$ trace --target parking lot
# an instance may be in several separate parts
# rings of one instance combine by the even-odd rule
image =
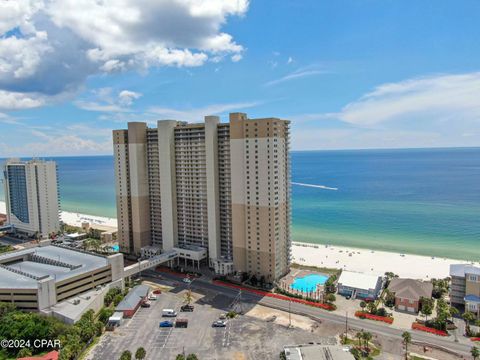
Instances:
[[[134,354],[137,348],[141,346],[145,348],[147,353],[147,359],[175,359],[176,355],[183,352],[197,354],[201,360],[223,359],[227,360],[266,359],[277,359],[283,345],[295,343],[318,342],[320,336],[309,331],[298,329],[290,329],[274,323],[260,320],[249,316],[240,316],[228,321],[226,327],[214,328],[212,324],[220,315],[228,310],[233,299],[225,296],[211,293],[195,294],[196,300],[193,304],[196,309],[192,312],[179,312],[183,299],[183,290],[176,293],[162,293],[152,304],[151,308],[140,308],[132,319],[126,320],[122,326],[114,331],[106,333],[90,353],[87,359],[118,359],[124,350],[129,350]],[[178,318],[188,318],[188,328],[159,328],[159,322],[173,318],[162,318],[162,310],[166,308],[178,310]]]

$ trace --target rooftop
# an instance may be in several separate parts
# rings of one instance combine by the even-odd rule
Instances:
[[[150,287],[146,285],[136,285],[126,296],[118,305],[114,311],[121,311],[134,309],[143,298],[147,296],[150,289]]]
[[[430,298],[432,294],[433,288],[433,284],[430,282],[424,282],[416,280],[409,279],[393,278],[388,287],[389,290],[395,293],[395,296],[406,299],[413,300],[418,300],[422,297]]]
[[[454,264],[450,265],[450,276],[463,277],[467,274],[471,274],[480,275],[480,267],[478,267],[468,264]]]
[[[285,346],[284,349],[286,353],[286,359],[289,360],[353,360],[354,358],[352,354],[348,350],[343,348],[339,346],[323,345],[313,344],[305,344],[307,345]]]
[[[347,270],[343,270],[338,281],[338,283],[344,286],[360,289],[376,289],[378,281],[381,276],[348,271]]]
[[[0,255],[0,288],[37,288],[37,282],[43,278],[54,277],[56,281],[59,281],[103,267],[108,265],[108,261],[105,257],[73,249],[57,246],[49,245],[47,246],[41,246],[10,252]]]

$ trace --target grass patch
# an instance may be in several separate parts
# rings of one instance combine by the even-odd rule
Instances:
[[[371,342],[368,343],[370,349],[370,353],[368,357],[363,357],[360,359],[371,359],[381,354],[381,349]],[[347,338],[346,341],[343,337],[342,341],[342,345],[350,345],[355,348],[358,348],[358,343],[359,345],[358,339],[353,339]],[[362,340],[362,344],[364,343]]]
[[[320,272],[326,274],[334,275],[339,275],[341,271],[341,269],[333,268],[320,267],[303,265],[296,263],[291,263],[291,268],[293,268],[303,270],[308,270]]]

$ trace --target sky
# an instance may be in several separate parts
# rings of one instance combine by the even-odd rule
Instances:
[[[480,2],[476,0],[407,1],[403,0],[95,0],[0,0],[0,157],[21,156],[94,155],[112,153],[111,129],[126,128],[128,121],[144,121],[154,128],[156,120],[169,119],[199,122],[207,115],[219,115],[227,122],[229,112],[246,112],[250,118],[275,117],[292,120],[292,150],[436,147],[480,146]]]

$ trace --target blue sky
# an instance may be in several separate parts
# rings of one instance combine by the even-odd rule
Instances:
[[[253,117],[273,116],[292,120],[292,146],[293,150],[374,148],[480,146],[480,28],[478,24],[480,2],[476,1],[311,0],[256,0],[223,0],[106,1],[99,3],[93,0],[22,0],[17,2],[0,2],[0,98],[0,156],[82,155],[111,153],[111,130],[125,127],[127,121],[146,121],[152,124],[159,119],[201,121],[204,115],[219,114],[226,120],[229,112],[242,111]]]

